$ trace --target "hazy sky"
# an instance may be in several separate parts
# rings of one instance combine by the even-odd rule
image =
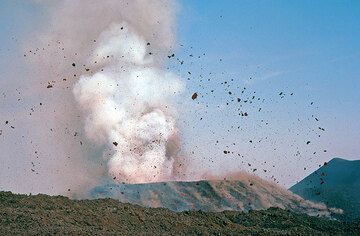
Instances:
[[[283,185],[290,186],[316,169],[320,165],[334,157],[359,160],[360,146],[360,66],[360,1],[199,1],[181,0],[179,4],[177,23],[177,46],[174,50],[175,57],[168,60],[169,69],[181,75],[186,85],[186,93],[177,100],[184,153],[199,167],[217,173],[238,170],[246,170],[271,180],[275,178]],[[33,134],[28,131],[34,125],[23,114],[27,114],[38,99],[33,99],[32,86],[26,83],[26,75],[23,43],[26,35],[38,29],[40,23],[44,24],[46,18],[40,6],[25,0],[1,0],[0,5],[0,127],[2,131],[0,138],[0,188],[17,191],[32,191],[28,184],[45,177],[40,174],[31,182],[17,183],[17,178],[26,178],[33,168],[26,150]],[[5,123],[6,119],[16,124],[15,130]],[[193,101],[190,96],[196,91],[199,97]],[[54,179],[67,174],[52,173]],[[37,191],[52,192],[47,189],[33,188]],[[43,112],[52,112],[51,108],[43,108]],[[51,163],[50,155],[45,162]],[[55,173],[56,167],[50,165]],[[246,112],[247,116],[238,115]],[[230,150],[230,154],[223,153]]]

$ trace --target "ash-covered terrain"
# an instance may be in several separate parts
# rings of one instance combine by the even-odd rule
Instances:
[[[312,202],[305,200],[289,191],[273,183],[264,180],[254,175],[241,173],[228,180],[208,180],[188,182],[167,182],[140,184],[119,184],[109,183],[93,188],[90,192],[90,197],[95,199],[100,198],[112,198],[127,203],[135,204],[146,207],[157,207],[166,208],[176,212],[191,210],[196,210],[216,212],[227,210],[244,211],[269,209],[267,208],[274,207],[291,210],[295,212],[304,213],[311,215],[331,216],[333,214],[341,213],[341,209],[327,208],[324,204],[320,203],[316,204]]]

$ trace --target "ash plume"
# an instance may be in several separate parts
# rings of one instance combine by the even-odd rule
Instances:
[[[146,39],[125,22],[111,24],[108,29],[101,33],[98,40],[99,45],[95,50],[91,60],[101,63],[106,60],[108,55],[114,56],[114,60],[100,70],[92,75],[81,76],[74,88],[74,94],[81,108],[86,114],[85,130],[87,137],[99,145],[106,144],[111,150],[107,157],[109,174],[115,179],[132,183],[162,181],[172,179],[176,153],[167,153],[168,146],[177,135],[176,118],[167,101],[173,96],[180,93],[183,89],[183,85],[178,77],[170,72],[166,72],[156,65],[155,60],[148,52]]]
[[[64,57],[67,63],[59,63],[55,69],[59,74],[69,70],[69,66],[74,68],[74,75],[78,78],[73,85],[73,93],[84,118],[85,132],[86,138],[104,150],[102,160],[106,162],[109,174],[114,180],[134,183],[173,180],[178,152],[178,131],[176,125],[176,110],[171,107],[171,99],[182,91],[184,86],[180,79],[174,74],[162,69],[163,59],[172,50],[175,36],[174,29],[175,3],[171,1],[118,1],[114,0],[98,1],[90,1],[72,0],[51,4],[45,1],[39,1],[48,5],[52,16],[50,27],[40,34],[39,40],[44,44],[51,42],[57,42],[65,47]],[[49,64],[44,66],[53,70],[53,61],[49,58]]]

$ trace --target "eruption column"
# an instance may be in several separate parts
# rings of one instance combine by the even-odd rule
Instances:
[[[111,24],[108,29],[101,33],[97,40],[98,45],[89,61],[96,61],[100,66],[97,72],[91,75],[81,76],[79,80],[75,85],[73,92],[78,103],[86,115],[85,128],[86,136],[98,145],[106,145],[110,148],[110,152],[105,152],[103,157],[107,159],[109,175],[118,181],[133,183],[153,182],[171,180],[174,174],[177,151],[174,144],[178,139],[178,134],[176,126],[175,111],[170,108],[170,98],[182,92],[184,86],[178,77],[172,73],[164,71],[153,58],[147,47],[149,45],[142,36],[135,31],[128,23]]]

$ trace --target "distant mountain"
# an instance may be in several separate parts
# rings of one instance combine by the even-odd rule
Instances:
[[[338,158],[334,158],[330,162],[326,163],[320,168],[290,188],[291,191],[299,195],[305,199],[317,202],[323,202],[329,207],[334,207],[344,209],[344,214],[336,216],[343,220],[347,220],[360,219],[360,160],[350,161]]]
[[[287,209],[312,215],[330,215],[329,209],[325,205],[312,203],[303,199],[287,190],[282,188],[275,184],[261,179],[253,175],[243,173],[236,176],[236,180],[211,180],[192,182],[173,182],[138,184],[121,184],[109,183],[96,187],[90,191],[90,197],[95,199],[100,198],[111,198],[120,200],[122,202],[135,204],[148,207],[160,207],[169,209],[178,212],[189,210],[213,211],[215,212],[227,210],[246,211],[267,209],[271,207],[277,207]]]

